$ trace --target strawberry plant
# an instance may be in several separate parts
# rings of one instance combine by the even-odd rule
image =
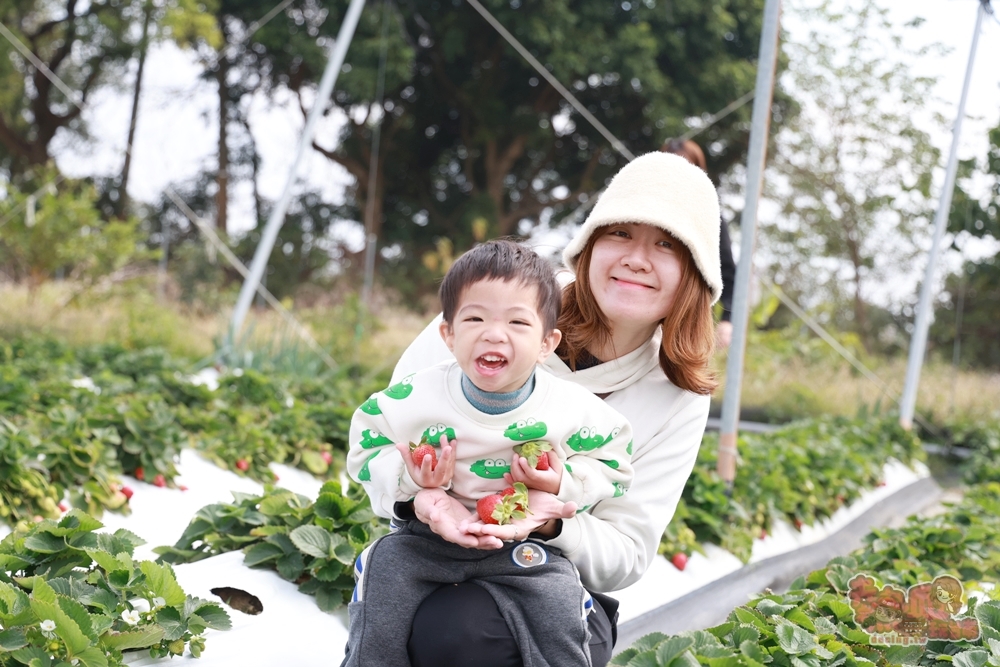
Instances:
[[[812,524],[831,515],[840,507],[858,498],[863,490],[875,487],[881,479],[884,464],[890,457],[908,464],[923,457],[919,440],[892,421],[870,422],[834,419],[799,422],[772,433],[740,435],[740,459],[732,495],[716,472],[717,438],[714,434],[705,437],[694,469],[686,484],[679,507],[661,542],[660,552],[670,556],[678,551],[690,554],[694,542],[707,542],[719,545],[746,561],[750,555],[754,539],[770,532],[773,520],[780,517],[792,525]]]
[[[165,563],[192,562],[222,553],[242,549],[245,555],[244,564],[250,567],[265,567],[276,570],[284,579],[297,583],[301,592],[315,596],[317,605],[325,611],[331,611],[348,602],[354,586],[353,565],[359,553],[372,541],[386,532],[387,528],[371,511],[367,499],[359,485],[344,495],[338,482],[332,481],[324,484],[315,502],[286,490],[268,486],[261,496],[234,493],[234,502],[213,504],[200,509],[174,546],[158,546],[155,551]]]
[[[0,664],[100,667],[120,667],[128,651],[148,650],[153,657],[183,654],[186,650],[198,658],[206,646],[203,634],[207,628],[225,630],[231,627],[229,616],[220,605],[184,594],[169,566],[147,561],[135,562],[132,557],[135,547],[144,543],[139,537],[122,528],[111,534],[94,532],[103,524],[80,510],[72,510],[58,521],[50,520],[20,526],[0,543]]]
[[[858,667],[916,665],[923,667],[949,662],[961,667],[982,667],[1000,664],[1000,601],[992,583],[1000,579],[1000,482],[974,487],[961,502],[930,518],[911,518],[901,528],[875,530],[866,537],[864,546],[848,557],[833,558],[825,567],[795,580],[787,593],[775,594],[768,591],[732,611],[726,621],[718,626],[668,637],[659,633],[647,635],[614,657],[610,664],[637,667],[763,667]],[[962,579],[966,590],[985,588],[993,599],[982,602],[970,597],[964,616],[976,618],[982,636],[977,640],[952,640],[928,639],[926,645],[886,646],[872,644],[867,628],[857,621],[848,596],[851,578],[862,572],[880,585],[893,584],[903,588],[948,574]]]

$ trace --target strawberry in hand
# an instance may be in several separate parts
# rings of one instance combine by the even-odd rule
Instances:
[[[561,485],[563,470],[562,460],[553,452],[553,446],[543,440],[526,441],[513,447],[514,453],[510,471],[505,477],[509,482],[516,482],[523,483],[527,488],[547,492],[555,495],[559,493]]]
[[[447,436],[441,436],[440,459],[437,455],[437,448],[426,442],[416,443],[397,443],[395,447],[402,457],[404,464],[409,475],[416,484],[425,489],[446,487],[450,483],[454,473],[455,459],[455,446],[449,442]]]
[[[550,469],[549,456],[548,452],[552,451],[552,446],[547,442],[539,440],[533,440],[515,446],[513,448],[516,453],[527,460],[530,467],[540,471],[545,471]]]
[[[501,492],[485,496],[477,501],[477,512],[484,524],[505,525],[516,519],[524,519],[529,511],[527,507],[528,502],[527,487],[520,483],[517,483]]]

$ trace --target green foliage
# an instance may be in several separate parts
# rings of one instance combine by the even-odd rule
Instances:
[[[447,267],[448,260],[484,238],[525,232],[549,209],[558,220],[595,193],[626,161],[471,7],[451,4],[401,3],[387,11],[384,112],[375,108],[382,6],[370,5],[358,29],[365,46],[352,60],[352,69],[339,79],[336,104],[351,113],[334,150],[322,150],[357,179],[342,215],[361,220],[372,198],[375,230],[394,254],[381,264],[384,278],[407,295],[424,294]],[[688,130],[685,120],[716,111],[753,88],[763,3],[758,0],[732,0],[613,3],[590,0],[532,3],[489,0],[482,4],[635,155],[658,149],[665,139]],[[716,179],[741,160],[746,150],[748,106],[715,124],[700,137],[711,145],[709,171]],[[375,123],[381,123],[380,150],[394,159],[379,162],[374,192],[369,192],[369,152]],[[776,120],[789,110],[788,99],[778,92]]]
[[[863,491],[881,483],[884,463],[891,458],[909,465],[923,456],[918,438],[900,427],[895,420],[872,421],[836,419],[823,419],[796,423],[769,434],[741,434],[739,442],[740,457],[732,496],[726,494],[726,485],[716,472],[717,437],[713,435],[704,438],[695,467],[685,486],[679,506],[661,542],[660,552],[669,555],[682,551],[690,553],[696,544],[708,542],[721,546],[745,561],[750,558],[753,540],[770,532],[773,520],[779,518],[796,526],[809,525],[832,515],[836,510],[858,498]]]
[[[126,651],[147,649],[153,657],[181,655],[187,650],[197,658],[205,648],[204,632],[208,629],[227,630],[232,626],[228,614],[220,605],[184,594],[169,566],[147,561],[135,562],[132,557],[135,547],[145,543],[141,538],[122,528],[112,534],[95,532],[103,524],[79,510],[72,510],[58,521],[46,520],[18,528],[0,543],[0,666],[35,665],[102,667],[121,667]]]
[[[372,388],[347,378],[326,374],[304,378],[268,375],[247,368],[222,376],[218,390],[192,385],[184,375],[190,370],[158,348],[133,351],[112,344],[74,350],[47,340],[22,340],[0,345],[0,409],[6,417],[0,421],[0,509],[0,519],[12,523],[33,518],[58,516],[58,503],[68,494],[71,504],[98,516],[104,509],[128,512],[118,475],[126,473],[160,486],[173,486],[180,450],[191,445],[221,466],[262,482],[277,481],[268,464],[280,461],[322,477],[334,476],[342,469],[350,416]]]
[[[25,281],[33,288],[52,277],[57,270],[64,269],[68,275],[88,283],[112,273],[128,264],[150,258],[150,253],[141,251],[137,220],[119,221],[105,221],[96,207],[98,197],[94,187],[81,181],[60,179],[58,187],[54,185],[33,196],[30,190],[22,191],[8,185],[7,196],[0,204],[0,218],[8,218],[0,238],[0,264],[14,279]],[[56,174],[52,169],[41,172],[40,178],[52,181]]]
[[[160,561],[168,563],[194,562],[214,555],[240,549],[245,553],[244,565],[276,570],[282,578],[297,583],[301,592],[315,596],[317,605],[324,611],[333,611],[349,601],[354,585],[353,565],[360,552],[372,541],[386,532],[387,528],[372,512],[363,490],[355,484],[345,496],[338,482],[326,482],[314,504],[301,495],[268,486],[261,496],[236,493],[232,504],[213,504],[200,509],[180,538],[172,547],[162,546],[155,549]]]
[[[994,483],[973,488],[960,503],[933,518],[911,518],[899,529],[877,529],[866,537],[864,546],[850,556],[834,558],[824,567],[794,581],[789,592],[780,595],[768,592],[733,610],[724,624],[671,637],[658,633],[647,635],[614,657],[610,664],[637,667],[763,667],[847,667],[911,665],[926,667],[946,662],[968,667],[1000,664],[1000,601],[970,601],[966,614],[979,620],[981,639],[956,641],[929,640],[926,646],[879,646],[870,644],[866,630],[856,619],[847,597],[850,577],[865,572],[881,585],[892,583],[904,588],[946,574],[959,577],[967,590],[978,588],[980,582],[995,582],[1000,575],[1000,484]]]

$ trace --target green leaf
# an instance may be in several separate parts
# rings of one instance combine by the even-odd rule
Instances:
[[[64,641],[70,654],[75,655],[90,646],[91,641],[76,622],[58,604],[56,595],[52,588],[44,581],[36,578],[30,604],[33,612],[41,620],[53,620],[56,625],[55,633]]]
[[[213,603],[209,603],[199,607],[194,613],[202,619],[207,627],[216,630],[230,630],[232,626],[232,622],[230,616],[220,605]]]
[[[675,658],[693,646],[694,640],[689,637],[679,636],[675,636],[660,643],[656,649],[656,658],[661,665],[667,665]]]
[[[332,534],[316,526],[304,525],[297,528],[291,532],[289,536],[297,548],[308,555],[318,558],[330,558],[333,554],[333,544],[331,538]]]
[[[767,598],[761,598],[758,602],[755,608],[765,616],[781,615],[795,607],[795,605],[793,604],[784,605]]]
[[[62,537],[56,536],[46,532],[39,532],[26,537],[23,544],[26,548],[39,553],[57,553],[67,548],[66,540]]]
[[[183,590],[177,582],[174,574],[169,565],[160,565],[152,561],[142,561],[139,568],[146,576],[148,586],[154,592],[155,596],[162,597],[168,606],[178,606],[183,604],[186,597]]]
[[[634,657],[627,663],[627,667],[661,667],[661,663],[657,662],[655,651],[653,650],[647,650],[647,651],[640,653]]]
[[[158,643],[164,638],[164,629],[156,625],[146,625],[141,628],[133,631],[121,632],[110,631],[101,636],[100,644],[107,648],[114,648],[121,651],[132,649],[146,648]]]
[[[156,614],[156,621],[162,628],[164,632],[164,640],[171,641],[182,638],[187,628],[186,624],[182,619],[180,613],[176,607],[168,606],[158,610]]]
[[[738,625],[732,629],[731,636],[731,641],[734,646],[741,647],[745,641],[750,641],[756,644],[760,639],[760,632],[754,627],[750,625]]]
[[[772,662],[772,657],[764,652],[755,640],[748,639],[740,643],[739,648],[742,655],[758,663],[766,664]]]
[[[276,566],[278,572],[281,577],[289,581],[296,581],[305,569],[303,555],[297,552],[290,554],[284,555],[277,561]]]
[[[808,653],[818,646],[813,636],[805,630],[787,621],[780,621],[776,627],[776,636],[779,646],[787,653],[794,656]]]
[[[631,658],[637,655],[638,651],[634,648],[630,647],[619,653],[612,658],[609,664],[621,667],[625,666]]]
[[[79,660],[79,664],[83,667],[108,667],[107,657],[103,651],[97,647],[92,646],[77,654],[74,657]]]
[[[640,653],[654,649],[663,641],[669,638],[668,636],[659,632],[654,632],[643,636],[636,641],[632,646]]]
[[[28,642],[23,631],[17,627],[0,631],[0,649],[7,651],[13,651],[26,646]]]
[[[57,602],[61,610],[76,623],[82,632],[93,642],[97,640],[97,636],[93,629],[90,617],[85,607],[74,599],[60,595],[57,598]]]
[[[265,542],[260,542],[249,547],[245,552],[244,561],[244,565],[248,567],[254,567],[278,558],[284,554],[283,550],[276,545]]]
[[[989,659],[989,652],[982,649],[976,648],[959,653],[953,656],[953,664],[957,667],[984,667]]]

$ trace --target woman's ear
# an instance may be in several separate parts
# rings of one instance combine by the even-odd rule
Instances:
[[[454,354],[454,331],[450,323],[442,319],[442,320],[439,326],[439,332],[444,342],[450,351]]]
[[[552,329],[542,340],[542,343],[537,361],[538,363],[542,363],[555,351],[562,339],[562,334],[560,330],[556,329]]]

